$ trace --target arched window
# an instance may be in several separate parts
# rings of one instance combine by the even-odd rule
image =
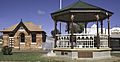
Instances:
[[[25,35],[26,34],[22,33],[21,32],[20,37],[21,42],[25,42]]]
[[[36,33],[32,34],[32,42],[36,42],[36,34],[34,34]]]

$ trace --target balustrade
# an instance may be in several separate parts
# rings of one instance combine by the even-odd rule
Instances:
[[[100,46],[101,48],[108,47],[108,35],[102,35],[104,34],[100,35]]]
[[[96,36],[95,35],[87,34],[74,34],[75,38],[75,40],[73,42],[74,47],[77,48],[95,48],[95,44],[96,40],[95,41]],[[57,38],[57,47],[60,48],[70,48],[71,45],[70,40],[70,35],[58,35]],[[103,34],[100,34],[100,48],[108,47],[108,36]]]

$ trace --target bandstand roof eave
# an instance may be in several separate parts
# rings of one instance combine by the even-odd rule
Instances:
[[[102,15],[99,16],[105,15],[104,16],[104,17],[99,19],[100,21],[106,19],[107,18],[106,13],[110,14],[109,15],[109,17],[113,15],[111,14],[115,14],[114,13],[106,10],[96,9],[95,10],[91,9],[84,9],[80,10],[76,9],[78,10],[74,9],[69,9],[71,10],[67,10],[59,12],[51,13],[51,15],[54,21],[66,22],[70,22],[71,21],[64,20],[63,21],[61,17],[61,19],[56,19],[56,16],[62,16],[66,14],[69,14],[70,15],[78,13],[79,14],[84,13],[82,14],[86,13],[85,14],[89,13],[91,16],[91,14],[96,15],[98,14],[98,16],[101,12]],[[93,22],[97,20],[95,19],[91,20],[86,20],[80,21],[82,20],[74,21],[75,22]],[[85,16],[83,15],[83,17],[87,17]]]
[[[110,14],[115,14],[113,12],[103,9],[100,8],[98,9],[86,8],[87,9],[79,8],[74,8],[72,9],[68,9],[60,11],[57,11],[50,14],[53,15],[54,15],[66,12],[77,12],[75,13],[84,12],[88,12],[86,13],[93,12],[98,12],[96,13],[101,12],[105,12],[106,14],[106,12]]]

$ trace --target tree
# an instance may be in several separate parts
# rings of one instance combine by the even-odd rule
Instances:
[[[84,24],[82,23],[73,23],[73,29],[72,29],[72,24],[69,25],[70,30],[69,28],[68,30],[68,24],[67,26],[66,24],[66,28],[67,30],[65,31],[71,31],[71,28],[73,31],[73,33],[82,33],[84,29]]]
[[[2,49],[3,55],[12,55],[12,47],[6,46],[5,45]]]
[[[77,24],[79,27],[79,31],[77,32],[82,33],[84,30],[84,24],[82,23],[77,23]]]
[[[51,34],[54,39],[55,37],[55,29],[51,31]],[[56,34],[60,34],[60,32],[57,28],[56,33]]]

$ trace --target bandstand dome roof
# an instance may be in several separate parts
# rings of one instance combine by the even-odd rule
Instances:
[[[99,15],[99,19],[100,21],[106,19],[108,17],[112,16],[113,13],[109,11],[96,6],[89,4],[85,2],[79,1],[78,1],[74,3],[65,7],[64,8],[59,10],[52,13],[51,14],[52,17],[54,21],[69,22],[71,22],[71,15],[72,15],[76,16],[74,17],[74,21],[72,22],[92,22],[96,21],[96,19],[95,15]],[[110,14],[107,16],[106,13]]]

